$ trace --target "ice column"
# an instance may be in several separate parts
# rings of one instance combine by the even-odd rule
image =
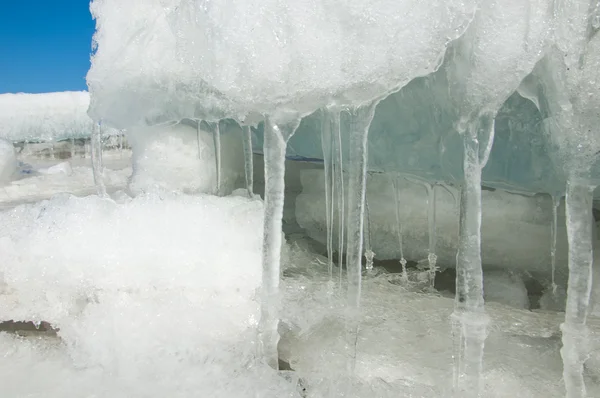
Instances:
[[[261,317],[258,328],[260,349],[261,353],[269,365],[274,368],[278,369],[278,359],[277,346],[279,339],[278,331],[280,299],[279,294],[280,268],[280,256],[282,241],[282,222],[284,199],[285,154],[287,142],[297,128],[300,122],[300,117],[293,117],[281,122],[274,122],[268,115],[265,119],[264,137],[265,185],[264,208],[264,224],[262,274]]]
[[[485,313],[483,293],[483,278],[481,258],[481,226],[482,216],[481,193],[481,174],[491,150],[491,143],[480,154],[479,138],[483,136],[489,143],[493,142],[494,124],[494,114],[482,114],[479,119],[469,122],[465,129],[459,129],[463,137],[464,155],[463,165],[464,173],[464,180],[461,192],[458,251],[456,269],[456,297],[453,315],[453,333],[458,342],[455,346],[454,361],[454,391],[456,397],[478,397],[483,390],[482,369],[484,344],[488,319]]]
[[[569,249],[568,254],[568,260],[569,274],[565,320],[561,326],[563,346],[561,350],[564,365],[563,376],[568,398],[581,397],[586,397],[586,390],[583,375],[583,365],[588,353],[588,331],[586,325],[592,282],[593,251],[592,242],[592,216],[593,186],[577,180],[571,180],[567,183],[566,200],[566,219]]]
[[[94,180],[98,195],[103,197],[107,195],[106,190],[103,179],[102,145],[102,139],[101,124],[95,124],[92,130],[91,143],[91,152],[92,168]]]
[[[325,184],[326,220],[327,236],[326,240],[328,260],[328,269],[330,281],[333,279],[333,227],[335,204],[334,200],[335,188],[333,173],[334,162],[333,151],[333,130],[335,127],[334,115],[330,113],[328,109],[323,109],[322,119],[321,138],[324,164]]]
[[[366,210],[365,214],[366,220],[366,227],[365,240],[364,238],[365,244],[365,251],[366,265],[365,267],[367,271],[373,271],[373,263],[375,254],[372,250],[371,241],[371,232],[370,215],[370,211],[368,203],[368,200],[365,196],[365,204]]]
[[[246,187],[248,191],[250,197],[253,197],[253,162],[252,139],[252,135],[250,126],[242,126],[243,144],[245,172]]]
[[[334,109],[329,111],[331,112],[331,127],[333,139],[333,152],[334,156],[333,169],[335,190],[334,190],[337,207],[338,225],[338,256],[339,278],[339,284],[341,288],[343,273],[344,244],[345,232],[345,195],[344,178],[343,163],[342,144],[340,124],[340,109]]]
[[[363,233],[364,211],[366,188],[367,152],[367,142],[369,127],[372,120],[377,102],[349,110],[349,164],[347,224],[346,262],[348,283],[347,298],[348,302],[347,327],[347,345],[349,357],[349,372],[354,372],[358,326],[358,312],[361,294],[361,284]]]

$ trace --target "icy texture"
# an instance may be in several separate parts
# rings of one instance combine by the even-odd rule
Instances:
[[[95,0],[90,7],[98,25],[95,40],[97,47],[87,79],[92,95],[90,114],[95,119],[102,119],[118,128],[190,118],[216,120],[229,116],[243,120],[249,113],[272,114],[293,110],[305,115],[329,104],[359,105],[397,90],[415,77],[428,74],[437,67],[448,43],[462,33],[472,17],[476,1],[470,0],[436,1],[423,8],[419,0],[374,0],[370,1],[306,0],[292,2],[232,0],[185,2],[173,0],[157,0],[127,3],[116,0]]]
[[[217,185],[215,154],[212,134],[202,129],[198,130],[185,124],[180,124],[171,127],[163,126],[139,128],[128,131],[127,135],[133,152],[133,173],[130,184],[130,188],[133,193],[143,192],[159,187],[165,189],[191,192],[216,193],[215,189]],[[238,179],[243,178],[244,168],[241,137],[239,127],[235,130],[224,132],[222,138],[223,149],[222,160],[223,173],[221,185],[221,191],[226,194],[230,193],[236,186]]]
[[[91,153],[92,169],[98,196],[106,196],[106,188],[104,182],[104,175],[103,156],[102,135],[103,133],[101,125],[95,125],[92,131],[91,142]]]
[[[524,196],[505,192],[484,190],[482,196],[484,211],[482,225],[482,258],[485,265],[532,271],[550,277],[550,250],[552,214],[552,201],[548,195]],[[421,183],[412,182],[400,176],[397,181],[399,205],[396,207],[393,185],[385,174],[368,174],[367,185],[370,209],[372,248],[379,259],[402,259],[401,248],[406,260],[427,262],[428,252],[428,215],[427,194]],[[326,244],[324,176],[322,170],[301,170],[302,193],[296,198],[296,219],[310,237]],[[441,267],[454,267],[456,258],[458,219],[454,197],[458,194],[455,188],[449,187],[445,189],[440,186],[436,188],[436,245],[437,265]],[[567,250],[566,230],[564,222],[564,211],[562,206],[559,211],[556,258],[557,272],[557,284],[566,282]],[[398,239],[398,228],[395,215],[397,207],[399,214],[403,243],[401,247]],[[334,231],[334,241],[338,232]]]
[[[486,301],[501,303],[509,306],[521,309],[529,309],[530,305],[526,287],[524,282],[520,275],[514,272],[509,272],[498,270],[490,270],[483,273],[483,283],[484,297]]]
[[[15,151],[14,147],[12,143],[2,139],[0,139],[0,186],[8,184],[12,179],[16,171],[18,164],[16,157]]]
[[[224,398],[236,396],[296,397],[293,387],[269,368],[254,362],[255,350],[253,337],[259,314],[256,291],[261,281],[261,249],[262,203],[239,197],[225,198],[164,195],[137,196],[120,204],[93,196],[81,199],[65,195],[34,205],[25,205],[0,214],[3,227],[0,240],[4,259],[0,268],[8,287],[7,294],[0,295],[3,319],[46,320],[59,329],[60,344],[52,345],[40,340],[22,342],[0,333],[3,394],[6,398],[26,396],[34,392],[45,397],[76,397],[93,394],[99,397],[186,397],[198,395]]]
[[[50,141],[74,137],[90,137],[93,129],[94,123],[87,114],[90,98],[88,92],[58,92],[54,93],[34,94],[0,94],[0,137],[11,141],[40,140]],[[111,135],[120,134],[117,130],[106,128],[104,135]]]

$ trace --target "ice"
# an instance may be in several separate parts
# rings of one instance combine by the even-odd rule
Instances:
[[[296,397],[294,389],[267,366],[254,364],[255,350],[253,335],[259,318],[259,303],[256,292],[261,282],[261,249],[262,205],[260,201],[239,197],[222,198],[164,194],[141,195],[122,204],[93,196],[81,198],[65,195],[33,205],[24,205],[0,214],[4,227],[0,240],[4,257],[1,269],[10,294],[0,296],[3,319],[46,320],[59,329],[56,345],[39,340],[18,342],[0,333],[3,356],[1,379],[6,396],[24,396],[34,392],[49,397],[76,397],[85,391],[98,396],[189,396],[195,394],[225,397],[253,394],[270,397]],[[36,383],[22,382],[24,375],[35,378]],[[67,381],[73,390],[65,391]]]
[[[214,149],[215,159],[215,165],[216,179],[215,192],[217,195],[221,195],[222,165],[221,140],[221,136],[219,122],[215,122],[210,126],[212,131]]]
[[[246,186],[246,188],[250,197],[253,197],[253,192],[254,187],[253,178],[254,168],[253,163],[252,140],[252,134],[250,126],[243,126],[242,129],[243,139],[244,163]]]
[[[104,170],[103,162],[102,157],[103,148],[102,133],[102,125],[95,125],[92,131],[91,142],[91,153],[92,169],[98,196],[106,196],[106,189],[103,178]]]
[[[525,270],[550,277],[551,268],[550,250],[552,215],[552,199],[547,195],[528,196],[508,193],[500,190],[483,190],[482,195],[483,208],[482,231],[482,259],[484,265],[500,267],[521,271]],[[394,189],[389,176],[377,173],[368,173],[367,188],[369,196],[371,227],[371,242],[373,250],[381,260],[402,259],[418,262],[427,259],[429,250],[428,239],[428,197],[421,183],[399,177],[396,184],[398,200],[396,205]],[[302,191],[296,200],[296,220],[310,237],[325,244],[324,179],[322,170],[301,170]],[[458,216],[454,197],[458,195],[456,188],[449,186],[446,191],[438,186],[436,196],[436,245],[437,265],[442,268],[455,267],[457,243]],[[558,284],[566,282],[567,266],[567,243],[563,212],[561,206],[558,220],[556,262],[556,280]],[[398,239],[398,227],[395,215],[397,207],[402,232],[402,246]],[[333,237],[337,240],[337,230]]]
[[[530,308],[530,304],[526,287],[524,282],[521,276],[514,272],[509,272],[501,270],[486,270],[483,275],[483,283],[484,299],[488,302],[490,301],[504,304],[513,307],[526,310]]]
[[[0,186],[5,185],[11,181],[16,171],[17,171],[18,163],[15,152],[14,146],[9,142],[0,138]]]
[[[191,118],[215,121],[227,117],[243,120],[250,114],[271,114],[292,111],[305,115],[325,106],[335,104],[356,106],[396,91],[415,77],[425,75],[436,68],[447,44],[463,32],[472,17],[476,1],[437,1],[424,8],[417,0],[329,1],[305,0],[293,3],[229,0],[217,2],[187,2],[155,0],[143,4],[133,3],[125,5],[115,0],[95,0],[90,7],[98,25],[94,40],[97,46],[87,80],[93,97],[89,111],[94,119],[101,119],[119,128]]]
[[[216,193],[215,189],[217,182],[215,164],[215,155],[212,134],[203,129],[181,123],[174,126],[139,127],[126,132],[133,151],[133,173],[129,186],[130,190],[135,194],[157,188],[193,192]],[[244,168],[241,136],[241,132],[238,127],[223,132],[221,138],[223,142],[221,191],[226,194],[230,193],[237,187],[238,181],[244,174]]]
[[[287,141],[295,132],[300,122],[299,118],[280,121],[272,121],[269,117],[265,117],[265,140],[264,144],[265,164],[264,226],[263,237],[261,313],[259,328],[259,342],[261,352],[268,364],[278,370],[278,361],[277,346],[279,339],[278,330],[280,307],[280,301],[279,282],[281,277],[280,264],[282,240],[282,222],[284,202],[285,174],[285,157]]]
[[[94,123],[87,114],[90,98],[88,92],[63,92],[36,94],[0,94],[0,137],[10,141],[22,141],[31,140],[52,141],[75,137],[90,137],[93,129]],[[117,129],[107,128],[103,134],[108,135],[114,135],[121,134]]]

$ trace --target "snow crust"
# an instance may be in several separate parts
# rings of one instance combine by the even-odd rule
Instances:
[[[94,123],[87,113],[90,100],[89,92],[62,92],[35,94],[18,93],[0,94],[0,137],[10,141],[47,141],[90,136]],[[117,130],[109,128],[103,128],[103,134],[108,135],[120,134]]]

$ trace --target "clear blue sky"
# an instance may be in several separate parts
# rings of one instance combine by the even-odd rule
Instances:
[[[87,90],[85,76],[90,66],[91,41],[95,26],[89,10],[89,0],[2,0],[0,11],[0,93],[15,92],[29,92],[33,93],[76,90]]]

